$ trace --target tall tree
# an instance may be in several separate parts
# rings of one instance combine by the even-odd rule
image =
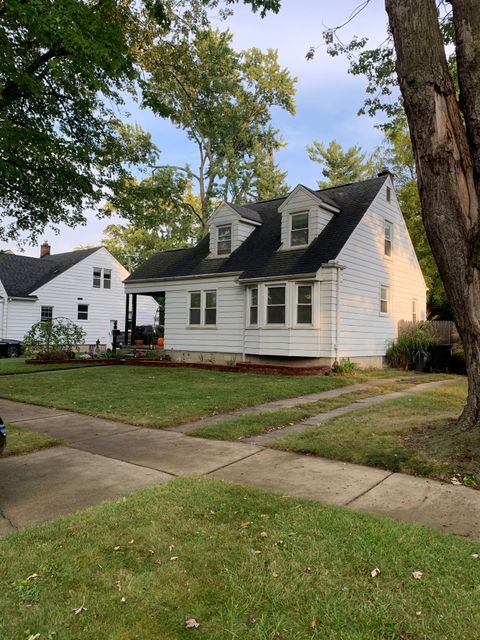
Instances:
[[[380,108],[396,114],[403,105],[407,119],[413,148],[424,226],[442,279],[465,352],[469,385],[467,403],[459,420],[459,428],[480,430],[480,132],[480,13],[477,0],[455,0],[437,5],[435,0],[384,0],[394,47],[387,41],[379,48],[357,52],[365,47],[367,39],[357,39],[339,48],[348,54],[357,53],[351,70],[355,73],[366,73],[372,86],[377,79],[380,90],[372,93],[376,97],[367,99],[367,109],[373,114]],[[382,97],[391,93],[391,81],[394,73],[398,79],[403,104],[389,102],[382,103]],[[327,31],[326,37],[335,52],[335,33],[335,29]],[[451,44],[455,54],[447,56],[445,43]],[[439,8],[446,11],[440,15]]]
[[[272,161],[272,153],[283,145],[278,131],[272,127],[270,109],[276,105],[293,114],[295,110],[294,96],[295,80],[286,69],[280,67],[276,51],[270,50],[264,53],[255,48],[241,52],[233,50],[231,33],[208,29],[197,31],[193,39],[175,45],[175,57],[172,56],[172,42],[155,43],[143,52],[141,62],[149,74],[142,85],[145,105],[161,116],[167,115],[178,128],[183,129],[198,150],[198,167],[194,170],[189,167],[174,167],[191,178],[199,194],[199,207],[195,213],[204,228],[212,210],[212,203],[219,199],[236,200],[259,194],[256,188],[265,183],[267,173],[271,181],[270,193],[276,188],[281,196],[285,189],[284,177]]]
[[[367,157],[367,153],[362,151],[361,147],[354,145],[346,150],[335,140],[331,140],[327,147],[321,141],[314,140],[311,145],[306,147],[310,160],[318,163],[323,166],[322,173],[326,180],[317,180],[317,183],[320,188],[324,188],[361,180],[371,177],[374,173],[375,169],[374,162],[371,157]]]

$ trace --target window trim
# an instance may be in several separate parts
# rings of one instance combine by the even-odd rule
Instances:
[[[380,284],[379,291],[379,314],[382,316],[390,316],[391,299],[391,295],[390,286],[386,284]],[[382,302],[386,302],[386,311],[382,311]],[[386,296],[384,299],[382,296],[382,289],[386,289]]]
[[[218,289],[195,289],[187,291],[187,310],[186,329],[216,329],[218,320]],[[206,323],[206,309],[207,311],[206,303],[207,293],[215,293],[215,307],[208,307],[209,310],[215,308],[215,324],[211,323]],[[191,310],[196,309],[200,311],[200,319],[199,323],[191,324]],[[200,297],[200,307],[191,307],[191,296],[197,293]]]
[[[259,289],[258,285],[254,286],[248,288],[248,309],[247,326],[252,327],[259,327]],[[252,300],[252,295],[253,291],[256,291],[257,300],[255,305],[253,305]],[[252,322],[252,311],[254,308],[256,311],[256,322]]]
[[[414,298],[412,300],[412,322],[417,323],[419,314],[418,311],[418,299]]]
[[[103,288],[106,289],[111,289],[112,281],[112,269],[108,269],[104,268],[102,271],[102,280]],[[109,287],[105,286],[106,281],[109,283]],[[107,273],[109,277],[106,279],[106,278]]]
[[[89,304],[82,303],[78,303],[77,306],[77,320],[86,321],[88,321],[89,317]],[[86,318],[80,317],[80,313],[86,313]],[[80,311],[80,307],[86,307],[86,311]]]
[[[387,219],[384,219],[384,240],[383,245],[384,243],[383,251],[384,257],[391,259],[393,255],[393,246],[394,226],[392,222]],[[388,254],[386,250],[387,246],[387,242],[389,242],[390,247],[390,251]],[[387,226],[390,230],[390,238],[387,238]]]
[[[310,216],[309,211],[297,211],[289,214],[289,246],[296,249],[308,246],[310,239]],[[294,231],[304,231],[306,228],[307,234],[307,242],[300,244],[294,244],[292,241],[292,235]],[[293,229],[293,221],[294,217],[300,215],[307,216],[307,226],[299,229]]]
[[[51,322],[53,319],[53,313],[54,307],[51,305],[41,305],[41,315],[40,322]],[[50,309],[50,317],[46,318],[43,317],[43,310],[45,309]]]
[[[211,290],[205,290],[203,298],[204,298],[204,305],[203,314],[204,326],[209,327],[213,327],[217,326],[217,311],[218,307],[217,302],[217,289]],[[215,323],[207,322],[207,310],[212,310],[213,308],[215,311]],[[208,294],[215,294],[215,306],[207,307],[207,298]]]
[[[295,326],[309,327],[313,326],[314,310],[314,288],[313,283],[299,283],[301,282],[295,284],[296,291],[295,300]],[[311,321],[307,323],[299,322],[298,317],[299,306],[306,307],[310,307],[311,315]],[[309,287],[311,299],[309,304],[299,302],[299,295],[300,287]]]
[[[227,256],[232,253],[232,241],[233,231],[232,224],[231,223],[227,224],[223,224],[216,227],[216,255],[220,257]],[[228,241],[224,240],[220,241],[220,229],[226,229],[228,228],[230,232],[230,236]],[[229,242],[229,251],[221,252],[219,250],[219,246],[220,242]]]
[[[266,285],[265,313],[265,325],[268,327],[285,327],[287,324],[287,287],[286,283],[280,283],[282,284]],[[269,322],[268,317],[268,313],[269,307],[283,307],[284,311],[284,318],[283,322]],[[268,304],[269,289],[283,289],[284,293],[284,300],[283,304]]]
[[[202,326],[202,291],[200,290],[188,291],[188,325],[186,326],[193,327],[197,327]],[[191,313],[192,309],[199,310],[199,323],[191,323]],[[198,307],[192,307],[192,295],[197,294],[200,296],[200,303]]]
[[[391,202],[392,188],[389,186],[387,186],[386,189],[386,200],[389,204]]]
[[[102,268],[100,267],[93,267],[92,278],[92,284],[93,288],[98,289],[102,288]],[[95,275],[95,272],[98,272],[98,276]],[[98,280],[98,284],[95,284],[96,280]]]

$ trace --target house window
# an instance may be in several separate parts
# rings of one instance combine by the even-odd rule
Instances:
[[[111,270],[107,269],[103,269],[103,287],[107,289],[111,289]]]
[[[201,292],[191,292],[190,295],[189,325],[201,325]]]
[[[78,304],[78,311],[77,316],[78,320],[88,320],[88,310],[89,306],[85,304]]]
[[[232,229],[231,225],[225,225],[217,227],[217,255],[227,255],[231,253],[231,235]]]
[[[98,268],[94,267],[93,270],[93,287],[96,288],[100,288],[101,286],[101,268]]]
[[[391,203],[391,187],[387,186],[386,189],[386,198],[387,202]]]
[[[412,302],[412,320],[413,322],[417,322],[418,318],[418,301],[415,299],[413,299]]]
[[[389,311],[389,287],[385,285],[381,285],[380,290],[380,313],[383,314],[387,314]]]
[[[216,325],[216,291],[205,291],[205,325]]]
[[[297,324],[312,324],[312,285],[297,285]]]
[[[298,213],[291,215],[291,246],[300,246],[308,244],[309,228],[309,217],[308,213]]]
[[[384,253],[387,257],[392,255],[392,247],[393,227],[392,223],[385,220],[384,223]]]
[[[285,300],[285,286],[276,286],[267,288],[267,324],[285,324],[286,311]]]
[[[252,287],[249,292],[250,296],[249,311],[249,325],[258,325],[258,287]]]
[[[53,316],[53,307],[51,306],[42,306],[41,309],[41,322],[49,322],[52,320]]]

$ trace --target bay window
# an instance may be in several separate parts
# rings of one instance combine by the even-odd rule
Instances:
[[[286,316],[286,289],[284,285],[280,286],[272,286],[267,288],[267,324],[285,324]]]
[[[312,285],[297,285],[297,313],[296,320],[297,324],[312,324]]]

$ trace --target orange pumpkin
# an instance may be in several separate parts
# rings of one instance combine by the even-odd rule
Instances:
[[[159,337],[157,340],[157,344],[159,347],[163,347],[164,345],[164,339],[163,337]]]

